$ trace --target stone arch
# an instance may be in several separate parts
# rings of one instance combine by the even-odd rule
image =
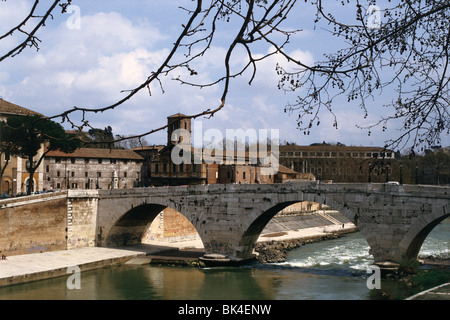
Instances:
[[[188,215],[166,204],[156,203],[144,203],[133,206],[120,215],[117,216],[111,226],[105,232],[104,240],[102,241],[103,245],[110,247],[139,244],[152,223],[158,215],[166,208],[170,208],[182,215],[190,222],[200,235],[198,228],[188,219]]]
[[[27,193],[28,191],[28,184],[30,177],[26,177],[26,178],[23,183],[22,190],[23,192]],[[30,191],[33,192],[37,191],[37,186],[35,178],[33,176],[32,180],[33,180],[32,188],[34,188]]]
[[[243,249],[240,253],[242,258],[246,259],[252,256],[257,241],[262,232],[271,219],[279,212],[290,205],[303,201],[287,201],[275,205],[264,211],[255,219],[253,221],[244,232],[241,237],[239,245]]]
[[[340,212],[348,219],[356,224],[354,211],[345,204],[343,202],[337,201],[335,197],[324,194],[316,193],[314,194],[302,194],[299,200],[283,200],[264,209],[252,222],[244,231],[239,244],[242,249],[240,254],[244,259],[252,256],[258,239],[265,227],[276,214],[285,208],[293,204],[306,201],[319,203],[328,205]]]
[[[13,179],[9,177],[3,177],[2,182],[1,180],[0,195],[3,194],[12,195],[13,191]]]
[[[418,255],[421,248],[423,244],[427,237],[435,227],[445,219],[450,217],[450,205],[445,205],[447,206],[442,207],[442,210],[436,210],[432,212],[427,215],[422,216],[415,221],[409,230],[401,240],[395,253],[395,258],[396,262],[400,262],[404,259],[409,260],[417,260]]]

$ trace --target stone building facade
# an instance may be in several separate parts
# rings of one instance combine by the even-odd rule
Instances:
[[[392,174],[395,162],[395,152],[378,147],[361,147],[321,144],[308,146],[286,145],[280,146],[280,163],[289,168],[300,173],[312,173],[319,180],[326,180],[336,182],[386,182]]]
[[[49,151],[44,160],[44,189],[49,190],[72,189],[106,189],[129,188],[138,187],[142,186],[141,171],[144,159],[139,155],[133,151],[129,150],[113,149],[81,148],[72,153],[68,154],[58,151]]]
[[[30,175],[27,169],[27,160],[20,157],[4,153],[0,151],[0,170],[4,169],[3,175],[0,178],[0,196],[10,196],[27,192],[28,178],[29,180]],[[25,116],[40,115],[39,113],[9,102],[0,98],[0,121],[6,122],[8,117],[14,115]],[[34,191],[43,190],[43,164],[41,164],[34,173],[33,180]],[[36,160],[40,158],[45,150],[43,144],[35,158]]]
[[[144,158],[143,167],[143,177],[148,186],[187,185],[204,184],[255,183],[275,183],[275,174],[262,174],[263,165],[259,162],[253,160],[258,159],[258,155],[253,155],[248,151],[239,151],[235,150],[231,155],[224,150],[221,156],[214,153],[215,150],[191,147],[190,141],[184,147],[180,147],[183,140],[183,135],[177,135],[177,129],[184,129],[190,136],[191,132],[191,119],[180,113],[168,117],[168,138],[167,145],[163,146],[143,147],[132,149]],[[178,154],[182,157],[184,150],[188,150],[190,155],[183,160],[182,163],[175,163],[173,159],[173,153]],[[178,146],[177,150],[173,149]],[[180,148],[184,148],[183,152]]]

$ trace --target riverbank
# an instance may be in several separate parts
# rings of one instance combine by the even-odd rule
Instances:
[[[81,272],[96,269],[127,264],[157,264],[180,265],[198,266],[200,257],[204,255],[203,244],[199,238],[191,241],[177,242],[158,242],[118,248],[105,248],[101,247],[83,248],[61,251],[46,252],[12,256],[7,257],[7,260],[0,260],[0,287],[64,276],[70,277],[69,268],[75,266],[79,267]],[[333,226],[308,228],[301,230],[283,232],[276,234],[263,234],[257,243],[270,243],[274,241],[304,243],[313,239],[323,239],[333,235],[338,229],[347,230],[353,226],[349,225],[339,226]]]
[[[259,241],[256,246],[255,251],[258,253],[257,260],[263,263],[276,263],[285,262],[289,251],[293,250],[306,244],[338,238],[343,235],[357,231],[356,227],[347,225],[340,228],[335,228],[331,231],[324,231],[313,234],[300,236],[296,238],[281,240]]]

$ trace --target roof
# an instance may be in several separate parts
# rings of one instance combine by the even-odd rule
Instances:
[[[115,149],[110,149],[88,148],[81,148],[72,153],[65,153],[61,151],[51,151],[47,153],[47,157],[54,157],[77,158],[90,158],[113,159],[136,160],[143,160],[145,159],[135,152],[131,150]]]
[[[281,164],[279,164],[278,172],[280,173],[289,174],[297,174],[299,173]]]
[[[187,116],[186,115],[181,113],[177,113],[177,114],[172,115],[166,118],[172,118],[185,117],[189,117]]]
[[[7,101],[0,98],[0,114],[9,115],[24,115],[22,116],[42,115],[39,113],[31,110],[17,105]]]

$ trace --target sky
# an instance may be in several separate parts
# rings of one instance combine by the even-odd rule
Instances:
[[[40,49],[28,48],[19,55],[0,62],[0,97],[8,101],[39,112],[47,116],[58,114],[74,106],[96,108],[111,105],[125,96],[126,92],[144,82],[166,57],[188,18],[185,10],[179,9],[180,4],[192,9],[195,2],[184,0],[121,1],[117,0],[102,1],[76,0],[67,14],[56,13],[38,33]],[[364,114],[356,103],[352,104],[341,99],[334,107],[339,129],[334,129],[332,114],[322,113],[320,126],[314,128],[308,137],[297,129],[297,115],[284,112],[286,104],[295,102],[295,94],[287,94],[277,89],[278,79],[275,68],[277,63],[286,65],[285,58],[273,56],[259,64],[255,80],[249,86],[250,72],[232,80],[226,106],[211,119],[199,118],[202,130],[215,129],[226,135],[226,129],[256,130],[278,130],[280,140],[305,145],[318,142],[340,143],[356,146],[383,146],[385,141],[399,133],[393,125],[387,131],[373,130],[370,136],[356,126],[374,123],[385,110],[381,105],[393,97],[384,95],[375,98],[369,109],[369,117],[364,120]],[[216,35],[217,40],[205,56],[192,66],[199,74],[190,78],[182,69],[161,78],[162,89],[157,81],[147,90],[142,91],[120,107],[108,112],[88,115],[89,123],[96,128],[112,127],[113,133],[123,135],[140,134],[165,125],[169,116],[176,113],[193,114],[218,107],[224,84],[201,89],[181,84],[173,79],[182,75],[186,80],[202,83],[210,82],[224,74],[223,57],[232,39],[234,23],[221,23]],[[320,60],[323,54],[335,50],[335,43],[319,38],[321,30],[312,30],[313,12],[304,6],[294,11],[286,27],[303,29],[292,40],[288,48],[290,54],[309,63]],[[4,33],[28,13],[33,1],[29,0],[0,1],[0,34]],[[0,54],[21,40],[18,32],[0,42]],[[238,48],[230,61],[235,70],[245,63],[245,54],[242,48]],[[166,144],[167,135],[164,131],[147,136],[146,140],[151,144]],[[341,7],[336,0],[336,7],[330,9],[336,14],[353,14],[351,6]],[[270,48],[262,45],[254,48],[259,55],[265,55]],[[442,146],[450,145],[449,136],[442,138]],[[174,59],[181,59],[181,54]]]

